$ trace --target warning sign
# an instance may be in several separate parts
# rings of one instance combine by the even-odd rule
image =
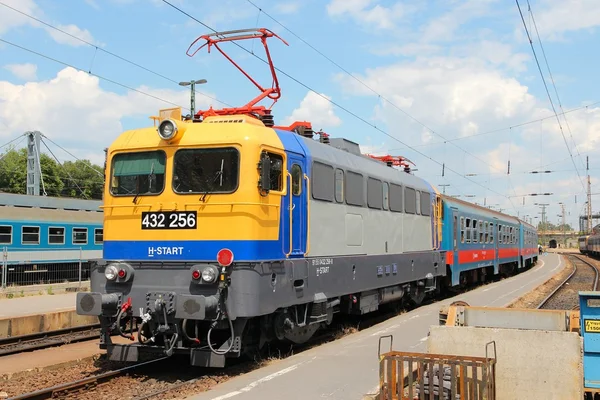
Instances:
[[[600,333],[600,320],[585,320],[584,322],[584,326],[585,332],[593,332]]]

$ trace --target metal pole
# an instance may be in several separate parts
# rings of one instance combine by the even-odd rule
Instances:
[[[2,278],[1,285],[2,283],[2,288],[5,289],[7,285],[7,247],[3,247],[3,251],[2,268]]]
[[[196,81],[192,80],[191,83],[191,112],[192,120],[194,119],[195,111],[195,89]]]
[[[78,286],[81,287],[82,277],[82,249],[80,246],[79,258],[79,262],[78,271],[79,275]]]

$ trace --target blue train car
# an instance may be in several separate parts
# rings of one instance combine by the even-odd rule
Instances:
[[[537,259],[537,254],[532,251],[537,243],[537,236],[535,229],[517,218],[451,197],[442,195],[443,208],[442,213],[443,230],[442,249],[447,252],[447,274],[453,286],[485,281],[486,276],[500,274],[510,274],[525,266],[528,266]],[[523,241],[527,236],[527,242]]]
[[[86,263],[102,256],[103,232],[101,201],[55,198],[0,193],[0,250],[2,254],[2,264],[7,266],[8,275],[7,284],[20,284],[67,280],[71,280],[78,275],[79,262]]]

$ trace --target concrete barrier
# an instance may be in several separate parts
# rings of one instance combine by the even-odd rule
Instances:
[[[98,323],[98,318],[95,316],[84,316],[76,314],[75,309],[71,310],[15,317],[10,318],[0,319],[0,338],[10,337],[50,331],[61,329],[94,324]]]
[[[431,326],[427,344],[429,353],[452,354],[485,357],[485,344],[495,340],[497,351],[496,378],[496,399],[525,399],[538,398],[547,400],[556,399],[583,399],[582,345],[580,336],[574,332],[471,327],[443,326]]]

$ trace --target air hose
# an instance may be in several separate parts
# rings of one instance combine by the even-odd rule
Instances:
[[[232,321],[228,316],[226,305],[224,300],[223,307],[230,327],[231,337],[231,342],[228,349],[224,351],[215,350],[212,345],[211,340],[211,334],[212,330],[221,316],[220,310],[215,321],[211,326],[208,331],[207,336],[208,346],[212,352],[218,355],[223,355],[227,353],[232,349],[234,341],[235,335]]]

